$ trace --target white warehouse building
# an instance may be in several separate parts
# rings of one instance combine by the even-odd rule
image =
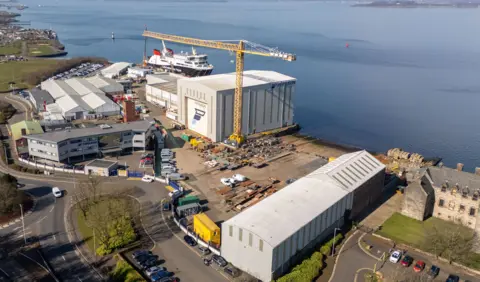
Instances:
[[[230,73],[199,77],[179,79],[177,83],[178,107],[178,114],[179,122],[183,123],[189,129],[209,138],[215,142],[222,141],[233,133],[233,114],[235,83],[235,73]],[[296,79],[273,71],[262,71],[252,70],[244,72],[243,81],[242,134],[249,134],[269,130],[293,124],[293,100],[295,93]]]
[[[357,216],[382,195],[384,187],[384,176],[385,166],[366,151],[360,151],[344,155],[300,179],[223,223],[221,227],[221,255],[235,266],[263,281],[271,281],[278,278],[303,259],[306,254],[333,233],[334,228],[340,228],[343,224],[345,219],[351,219]]]

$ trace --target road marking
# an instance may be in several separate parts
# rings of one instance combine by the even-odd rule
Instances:
[[[55,241],[56,239],[56,237],[53,233],[52,236]]]
[[[62,255],[63,260],[66,261],[65,257]]]
[[[39,223],[45,219],[46,219],[47,216],[45,216],[43,217],[39,220],[35,223]]]
[[[4,273],[6,277],[7,276],[9,279],[10,277],[6,271],[5,271],[1,268],[0,267],[0,271]]]
[[[49,212],[52,212],[53,211],[55,206],[52,206],[52,207]]]
[[[82,278],[81,280],[80,277],[77,276],[78,280],[82,282]]]
[[[12,230],[15,231],[21,228],[20,226],[15,228]]]
[[[19,235],[15,238],[20,238],[24,237],[24,236],[23,232],[22,234]],[[32,231],[28,232],[25,232],[25,237],[33,232],[30,232]]]

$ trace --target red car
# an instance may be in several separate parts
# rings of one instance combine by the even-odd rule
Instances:
[[[401,262],[401,265],[405,267],[409,267],[413,262],[413,258],[407,255],[407,256],[404,257]]]
[[[417,261],[414,267],[413,266],[413,270],[416,272],[420,272],[424,270],[423,269],[425,268],[425,262],[421,261]]]

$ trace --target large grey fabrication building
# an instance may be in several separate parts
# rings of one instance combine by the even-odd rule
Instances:
[[[233,112],[236,73],[230,73],[183,79],[177,80],[178,110],[178,116],[181,123],[185,124],[187,128],[209,138],[215,142],[222,141],[233,133]],[[243,81],[242,134],[249,134],[269,130],[293,124],[293,101],[295,90],[296,79],[273,71],[262,71],[252,70],[244,72]]]
[[[270,281],[279,277],[302,259],[304,255],[333,232],[334,228],[342,227],[345,219],[353,219],[361,213],[368,206],[379,198],[384,188],[385,166],[366,151],[359,151],[344,155],[300,179],[223,223],[221,230],[221,255],[237,267],[263,281]]]

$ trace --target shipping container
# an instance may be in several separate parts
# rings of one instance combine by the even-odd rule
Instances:
[[[186,197],[179,198],[178,201],[178,206],[181,206],[193,203],[199,203],[200,200],[199,199],[197,196],[184,196]]]
[[[200,238],[206,242],[209,242],[218,245],[220,244],[220,229],[205,213],[202,213],[194,215],[193,222],[194,231]]]
[[[190,142],[191,136],[184,133],[184,134],[181,135],[181,139],[182,139],[187,142]]]
[[[175,181],[169,181],[169,185],[175,189],[176,190],[182,190],[180,185]]]
[[[179,217],[185,217],[187,216],[196,214],[201,212],[202,210],[202,206],[198,203],[191,203],[193,204],[183,205],[185,206],[180,206],[176,208],[176,212]]]

